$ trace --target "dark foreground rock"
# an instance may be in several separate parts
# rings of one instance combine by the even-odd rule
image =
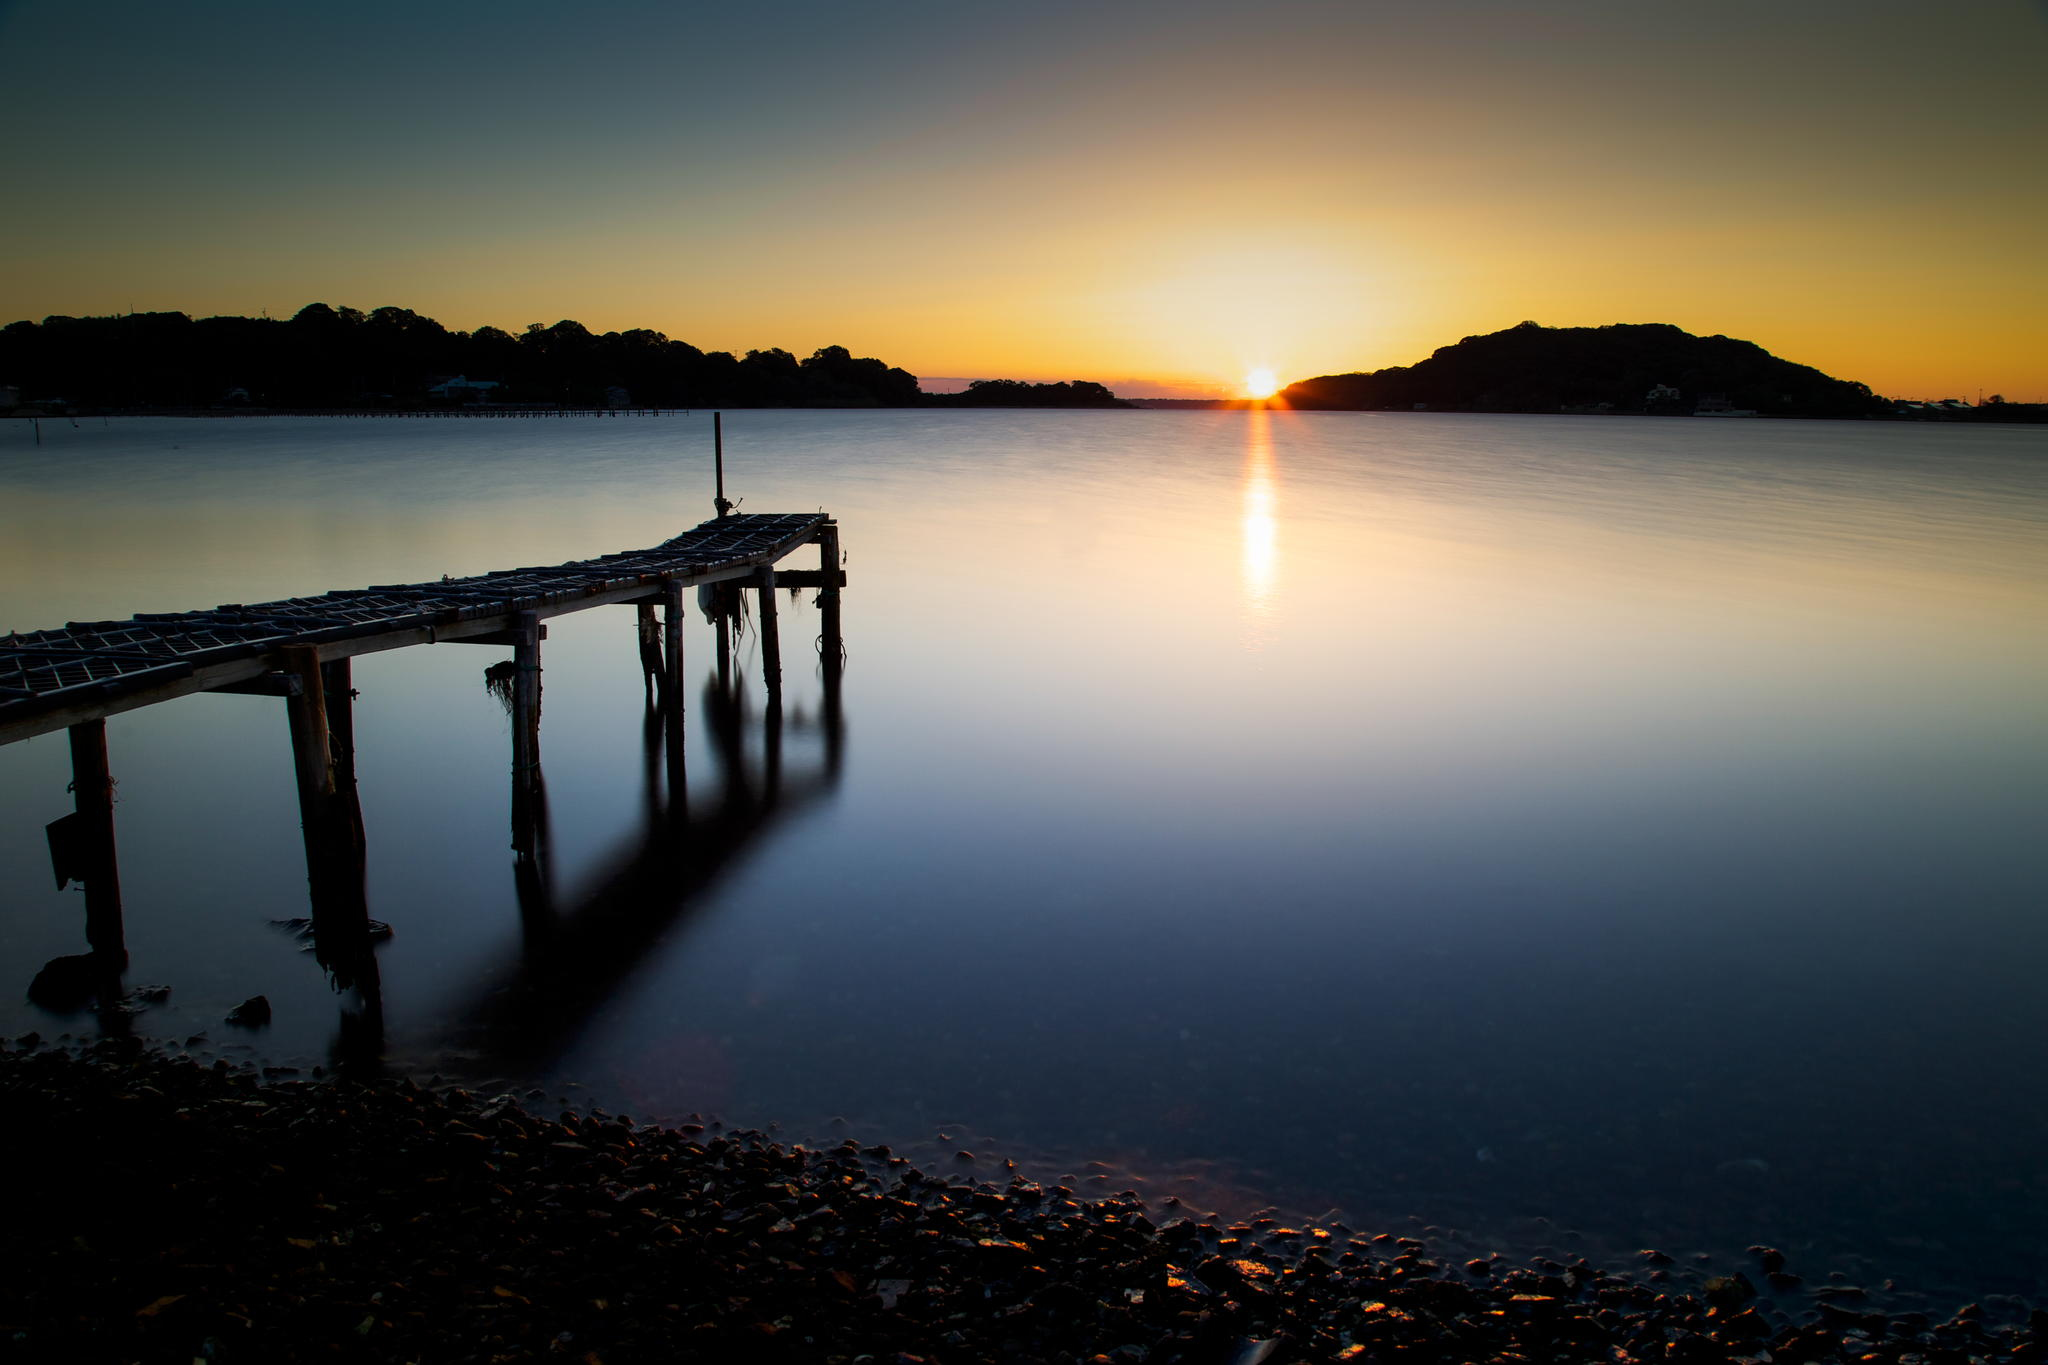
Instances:
[[[1540,1262],[1437,1263],[1423,1242],[1338,1229],[1153,1223],[1135,1198],[1081,1200],[1065,1187],[978,1183],[922,1174],[882,1148],[788,1149],[757,1134],[651,1129],[597,1114],[544,1119],[501,1097],[430,1093],[407,1081],[279,1081],[104,1043],[83,1056],[19,1047],[0,1053],[0,1161],[9,1193],[0,1260],[0,1359],[80,1361],[569,1361],[1066,1362],[1513,1361],[2040,1362],[2043,1314],[2029,1326],[1989,1326],[1972,1307],[1941,1323],[1816,1302],[1793,1321],[1730,1278],[1696,1296],[1650,1278],[1666,1273]]]

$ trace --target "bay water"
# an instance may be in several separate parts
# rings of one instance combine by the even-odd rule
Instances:
[[[379,955],[388,1066],[648,1118],[777,1127],[789,1140],[886,1142],[946,1170],[1004,1180],[1001,1165],[1237,1217],[1262,1207],[1511,1252],[1621,1256],[1646,1245],[1733,1268],[1753,1241],[1783,1246],[1797,1271],[1935,1296],[2044,1295],[2048,1145],[2048,437],[2021,427],[1247,411],[727,413],[728,486],[745,511],[830,511],[846,552],[844,696],[828,721],[811,591],[781,600],[786,706],[779,728],[763,716],[756,632],[740,635],[734,695],[718,690],[707,622],[687,627],[689,825],[665,822],[628,608],[557,617],[544,648],[545,885],[520,884],[509,845],[509,721],[481,674],[503,651],[438,645],[358,658],[356,727],[373,915],[394,927]],[[0,429],[0,631],[549,563],[656,544],[711,513],[709,415],[518,420],[82,419]],[[333,1065],[341,1001],[281,922],[308,913],[286,721],[279,701],[208,694],[108,722],[132,983],[171,991],[123,1027],[200,1055]],[[52,882],[41,827],[70,809],[61,733],[0,749],[0,1032],[92,1037],[112,1023],[44,1013],[24,993],[44,960],[84,949],[81,899]],[[224,1026],[227,1010],[261,992],[276,1018],[257,1035]]]

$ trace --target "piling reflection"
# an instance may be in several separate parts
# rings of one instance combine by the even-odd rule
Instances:
[[[757,712],[727,647],[699,698],[711,772],[693,794],[686,780],[681,709],[653,698],[642,719],[643,744],[641,822],[571,893],[557,890],[549,865],[543,800],[521,806],[532,826],[515,831],[514,877],[525,934],[518,958],[488,973],[467,1003],[455,1006],[449,1045],[479,1057],[487,1067],[532,1074],[545,1069],[574,1045],[593,1016],[612,1000],[649,951],[705,901],[707,891],[767,844],[785,821],[829,796],[841,780],[846,728],[835,669],[826,670],[825,702],[816,714],[769,703]]]

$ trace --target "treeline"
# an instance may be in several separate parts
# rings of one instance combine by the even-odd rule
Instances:
[[[1889,414],[1890,406],[1863,385],[1777,358],[1755,344],[1722,336],[1699,337],[1667,324],[1621,324],[1598,327],[1552,328],[1526,322],[1496,333],[1467,337],[1414,365],[1308,379],[1287,388],[1283,396],[1291,406],[1309,408],[1529,412],[1576,410],[1689,413],[1705,405],[1752,410],[1766,416],[1863,417]]]
[[[998,379],[972,381],[965,390],[956,393],[926,395],[929,405],[956,407],[1128,407],[1133,405],[1117,398],[1106,386],[1088,381],[1041,383]]]
[[[984,396],[924,395],[913,375],[875,359],[853,357],[845,347],[827,346],[800,360],[788,351],[708,352],[649,329],[597,334],[573,320],[531,325],[517,336],[492,326],[457,332],[406,308],[385,307],[369,312],[314,303],[287,320],[225,316],[196,319],[178,312],[83,318],[59,316],[0,327],[0,385],[18,390],[19,401],[94,410],[251,408],[300,409],[408,408],[481,402],[579,407],[900,407],[936,403],[948,405],[1100,406],[1117,400],[1099,385],[1021,385],[1001,380]]]

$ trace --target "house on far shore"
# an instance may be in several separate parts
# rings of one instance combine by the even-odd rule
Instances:
[[[498,381],[478,380],[473,381],[462,375],[458,375],[428,387],[427,393],[437,399],[453,403],[480,403],[490,400],[502,385]]]

